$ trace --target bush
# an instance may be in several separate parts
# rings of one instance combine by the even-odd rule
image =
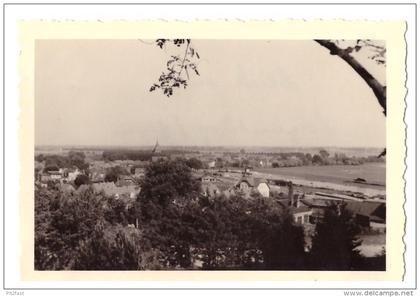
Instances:
[[[90,183],[90,180],[88,176],[84,174],[79,174],[76,178],[74,182],[74,183],[76,187],[76,188],[80,187],[80,186],[85,184],[85,185]]]

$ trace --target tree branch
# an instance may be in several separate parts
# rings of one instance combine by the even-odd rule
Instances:
[[[178,74],[179,78],[180,77],[182,70],[184,67],[185,60],[187,55],[190,44],[190,40],[187,40],[187,44],[186,49],[184,55],[183,62],[182,60],[181,68]]]
[[[314,40],[322,46],[330,50],[330,55],[336,55],[343,59],[348,64],[360,75],[372,90],[376,97],[379,103],[383,109],[383,113],[386,115],[387,108],[386,99],[386,86],[384,86],[375,79],[360,63],[349,54],[349,52],[344,49],[339,48],[335,43],[328,40]]]

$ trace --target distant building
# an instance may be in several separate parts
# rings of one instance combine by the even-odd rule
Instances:
[[[236,184],[236,188],[240,190],[243,193],[248,196],[253,192],[257,192],[258,193],[264,197],[269,197],[270,195],[270,189],[268,183],[265,179],[254,178],[250,177],[244,177]]]
[[[246,175],[252,175],[252,173],[253,167],[249,166],[248,166],[244,168],[243,174]]]
[[[312,220],[313,210],[310,206],[306,205],[303,201],[304,196],[300,194],[293,194],[293,198],[292,199],[288,198],[279,199],[278,201],[283,208],[288,208],[289,211],[292,215],[295,223],[301,225],[307,225],[312,224]]]
[[[217,180],[217,178],[213,176],[209,175],[205,175],[201,177],[201,182],[216,182]]]
[[[95,192],[98,193],[102,192],[107,196],[114,197],[117,199],[125,197],[128,198],[135,199],[140,191],[140,187],[134,185],[126,186],[122,186],[118,187],[115,183],[111,182],[103,182],[105,183],[101,183],[93,184],[92,186]]]
[[[331,206],[331,201],[319,198],[318,196],[309,194],[305,194],[305,196],[300,200],[302,204],[306,205],[307,207],[311,208],[312,212],[312,214],[310,218],[310,222],[314,224],[315,224],[320,221],[322,221],[325,215],[326,210],[330,208]]]
[[[354,201],[350,201],[345,203],[345,208],[352,212],[356,220],[360,225],[374,229],[385,231],[386,225],[386,204],[382,202],[376,202],[366,201],[360,202]]]
[[[164,155],[153,155],[151,158],[152,162],[156,162],[162,160],[168,160],[168,157]]]
[[[40,175],[40,181],[45,183],[51,181],[61,181],[61,180],[63,176],[62,171],[48,171],[41,174]]]
[[[92,172],[90,175],[91,182],[94,183],[100,183],[105,181],[105,173],[99,172]]]
[[[66,170],[64,173],[64,175],[66,182],[72,182],[76,179],[78,175],[82,174],[82,173],[77,167],[72,170]]]
[[[205,182],[201,184],[201,188],[202,194],[203,195],[207,197],[211,197],[212,198],[217,196],[221,194],[221,192],[217,185],[213,183],[207,182]]]
[[[128,186],[132,186],[137,185],[137,183],[135,179],[132,176],[128,175],[123,175],[125,176],[120,176],[120,177],[116,183],[115,183],[117,187]]]

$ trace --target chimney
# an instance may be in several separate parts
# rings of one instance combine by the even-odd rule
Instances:
[[[299,208],[301,205],[301,195],[297,194],[296,203],[296,208]]]
[[[287,185],[288,187],[288,197],[290,201],[290,206],[293,206],[294,202],[293,188],[293,184],[290,180]]]

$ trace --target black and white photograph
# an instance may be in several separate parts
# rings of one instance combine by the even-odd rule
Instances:
[[[2,275],[4,296],[97,296],[166,295],[188,297],[232,296],[238,291],[242,297],[280,296],[417,296],[418,235],[417,168],[417,7],[415,3],[172,3],[7,3],[3,5],[3,158],[2,249]]]
[[[34,269],[39,271],[82,270],[107,271],[168,270],[243,271],[385,271],[387,260],[387,197],[386,193],[387,45],[383,39],[319,39],[297,40],[265,39],[141,39],[134,39],[39,39],[35,41],[34,64]]]

